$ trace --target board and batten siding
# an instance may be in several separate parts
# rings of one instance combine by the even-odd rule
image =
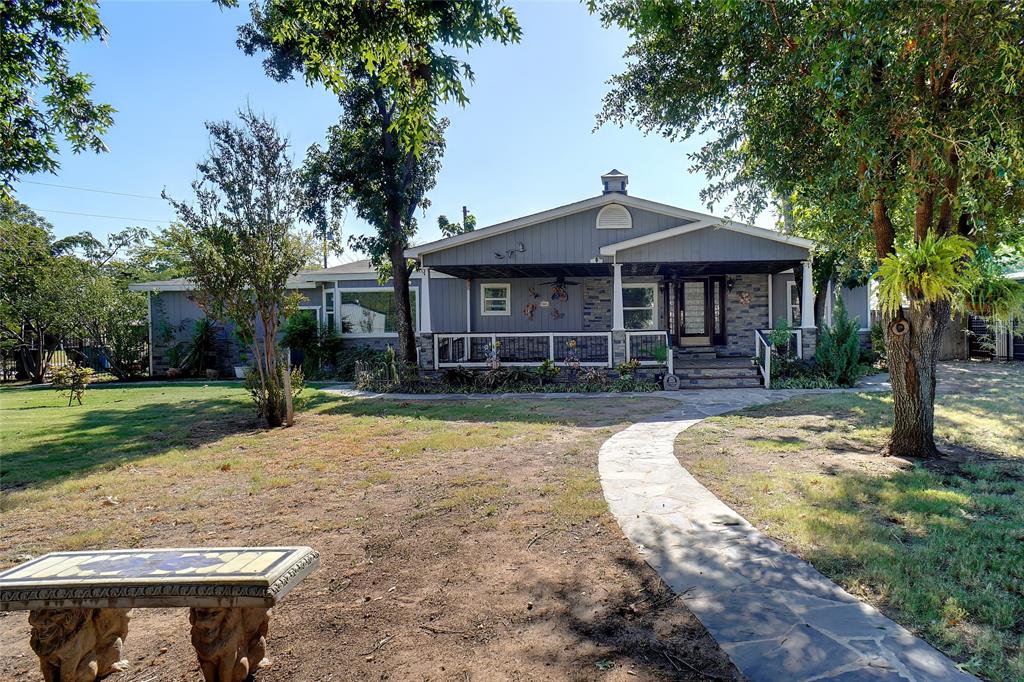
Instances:
[[[628,209],[632,217],[632,229],[596,229],[598,207],[567,216],[423,255],[422,261],[425,266],[461,266],[507,264],[517,265],[587,263],[598,256],[602,246],[649,234],[688,223],[678,218],[635,208]],[[526,251],[515,252],[510,260],[497,258],[496,253],[504,254],[519,249],[520,243]]]
[[[749,235],[726,229],[709,227],[700,230],[620,251],[616,254],[616,261],[622,263],[645,262],[650,263],[687,262],[782,261],[807,259],[808,249],[795,245]]]

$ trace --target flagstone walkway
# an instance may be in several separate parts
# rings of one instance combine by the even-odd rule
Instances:
[[[809,393],[805,391],[768,391],[754,389],[685,391],[674,395],[681,405],[667,414],[629,427],[608,439],[599,450],[599,473],[606,500],[624,533],[712,634],[744,676],[752,682],[773,681],[799,682],[817,680],[908,682],[976,679],[958,669],[951,660],[870,606],[862,603],[796,556],[788,553],[712,494],[681,466],[674,454],[674,442],[678,434],[709,416]],[[866,390],[885,388],[878,384]]]

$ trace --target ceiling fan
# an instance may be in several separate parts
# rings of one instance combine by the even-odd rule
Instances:
[[[567,285],[578,286],[579,282],[567,281],[564,276],[558,276],[555,280],[541,283],[540,286],[553,285],[563,287]]]

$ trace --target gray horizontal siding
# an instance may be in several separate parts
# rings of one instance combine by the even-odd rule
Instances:
[[[568,216],[425,255],[422,262],[428,266],[459,265],[545,264],[586,263],[599,255],[599,250],[603,246],[677,226],[686,222],[678,218],[633,208],[628,209],[632,216],[633,226],[629,229],[596,229],[596,220],[599,207]],[[508,251],[518,249],[521,243],[525,252],[515,252],[511,258],[497,258],[496,253],[506,255]]]
[[[700,230],[621,251],[616,256],[617,262],[653,262],[657,263],[676,262],[752,261],[769,260],[801,260],[807,257],[807,249],[794,245],[744,234],[730,230],[710,227]]]

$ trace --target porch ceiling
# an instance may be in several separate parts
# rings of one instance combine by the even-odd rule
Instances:
[[[431,266],[434,271],[463,279],[482,279],[548,277],[606,277],[612,274],[611,263],[560,264],[520,264],[504,264]],[[623,263],[622,276],[694,277],[735,274],[761,274],[776,273],[800,266],[800,261],[767,261],[730,261],[675,263]]]

